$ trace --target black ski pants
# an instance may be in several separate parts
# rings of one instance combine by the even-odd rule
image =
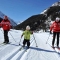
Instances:
[[[57,35],[57,43],[56,41],[58,47],[59,45],[59,32],[53,32],[53,36],[52,45],[54,45],[55,39]]]
[[[30,40],[28,40],[24,39],[23,44],[25,46],[26,42],[28,47],[30,46]]]
[[[8,43],[9,41],[8,35],[8,31],[6,30],[4,30],[4,42]]]

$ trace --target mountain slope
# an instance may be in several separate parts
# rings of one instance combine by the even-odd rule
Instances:
[[[30,25],[31,29],[31,30],[35,30],[39,28],[36,27],[40,27],[40,24],[44,25],[44,24],[46,17],[44,14],[37,14],[39,15],[35,15],[30,17],[26,20],[24,21],[20,24],[15,27],[15,29],[23,29],[24,30],[27,25]]]
[[[12,20],[14,19],[12,19],[8,17],[8,18],[10,21],[12,25],[12,26],[16,26],[18,24]],[[4,18],[5,14],[3,14],[0,10],[0,19],[1,17],[0,21],[0,23],[3,18]]]
[[[34,15],[30,17],[20,24],[15,27],[15,29],[23,29],[24,30],[27,25],[30,25],[31,26],[31,30],[37,30],[44,29],[46,31],[48,27],[49,29],[49,24],[47,24],[48,26],[47,28],[45,22],[47,21],[49,23],[52,21],[54,21],[56,17],[60,17],[60,2],[55,2],[57,3],[52,4],[52,6],[46,9],[42,12],[40,14]],[[50,20],[50,21],[49,22],[49,20]]]

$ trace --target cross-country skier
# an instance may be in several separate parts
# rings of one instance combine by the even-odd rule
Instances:
[[[4,42],[2,43],[9,43],[8,31],[10,30],[11,26],[11,25],[10,21],[9,21],[7,16],[4,16],[4,18],[0,24],[0,25],[3,29],[4,33]]]
[[[27,42],[27,48],[29,48],[30,44],[30,35],[34,33],[31,31],[30,30],[30,26],[26,26],[26,30],[22,33],[21,39],[24,34],[23,46],[24,47]]]
[[[59,48],[59,39],[60,27],[60,21],[59,23],[60,18],[57,17],[55,21],[54,21],[50,27],[50,34],[52,30],[53,32],[53,38],[52,43],[52,47],[54,47],[54,44],[56,36],[57,36],[57,48]]]

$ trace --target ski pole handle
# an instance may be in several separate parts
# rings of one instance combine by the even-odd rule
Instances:
[[[22,38],[22,37],[21,38],[19,44],[19,46]]]
[[[36,45],[36,47],[38,47],[35,39],[34,34],[33,35]]]
[[[16,42],[16,41],[10,32],[9,32],[14,41]]]
[[[46,45],[49,39],[50,35],[50,34],[49,35],[47,39],[46,43]]]

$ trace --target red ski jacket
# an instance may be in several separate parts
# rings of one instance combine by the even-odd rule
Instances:
[[[10,21],[8,19],[6,20],[2,20],[2,23],[1,21],[0,25],[3,29],[4,30],[8,30],[9,31],[11,27]]]
[[[53,22],[51,26],[50,27],[50,31],[54,30],[52,31],[54,32],[60,32],[60,22]]]

